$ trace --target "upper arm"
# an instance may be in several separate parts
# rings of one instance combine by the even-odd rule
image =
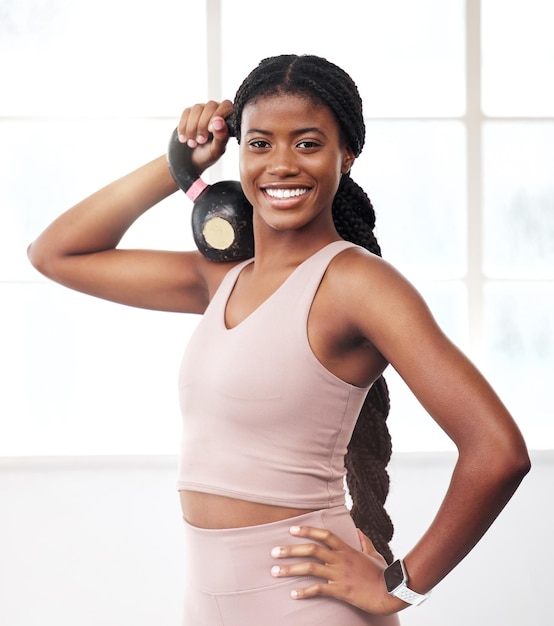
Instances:
[[[367,338],[400,375],[429,414],[433,417],[459,448],[486,445],[493,440],[508,446],[520,444],[520,433],[507,410],[492,388],[475,366],[450,340],[441,329],[418,291],[402,276],[382,259],[359,254],[349,272],[351,306],[347,313],[360,334]]]
[[[180,252],[145,250],[112,249],[105,251],[47,259],[34,263],[36,268],[51,279],[75,290],[126,305],[156,310],[195,313],[203,313],[212,295],[227,269],[224,264],[209,263],[198,251]]]
[[[180,312],[202,313],[229,266],[225,264],[211,263],[197,251],[185,252],[122,249],[118,247],[123,236],[134,222],[148,210],[176,191],[177,187],[169,170],[166,157],[162,155],[100,189],[63,213],[46,228],[29,247],[28,253],[32,264],[41,272],[50,278],[73,289],[102,298],[137,307]]]

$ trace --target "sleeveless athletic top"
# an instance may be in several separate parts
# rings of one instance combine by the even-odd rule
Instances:
[[[177,483],[177,489],[206,492],[261,503],[298,508],[326,508],[344,503],[344,456],[358,415],[368,390],[344,382],[326,369],[313,354],[307,335],[307,321],[312,302],[329,263],[338,253],[355,245],[344,241],[331,243],[300,264],[277,290],[241,323],[229,330],[225,324],[226,304],[241,271],[252,259],[238,264],[227,273],[200,321],[186,349],[179,374],[179,392],[183,423],[183,431]]]

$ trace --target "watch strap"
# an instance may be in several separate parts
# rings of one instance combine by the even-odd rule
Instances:
[[[416,606],[424,602],[430,596],[430,592],[426,594],[420,594],[412,590],[404,583],[391,593],[408,604]]]

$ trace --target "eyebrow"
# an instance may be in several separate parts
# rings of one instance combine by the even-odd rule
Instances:
[[[316,127],[306,127],[304,128],[297,129],[290,133],[294,136],[296,136],[308,133],[312,133],[314,132],[320,135],[325,136],[325,134],[320,128]],[[246,131],[245,135],[252,134],[261,134],[267,136],[274,135],[271,131],[266,130],[257,128],[251,128]]]

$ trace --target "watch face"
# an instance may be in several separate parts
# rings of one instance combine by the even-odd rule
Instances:
[[[405,581],[405,573],[403,569],[401,561],[397,560],[385,570],[384,575],[386,586],[389,593],[397,589],[400,584]]]

